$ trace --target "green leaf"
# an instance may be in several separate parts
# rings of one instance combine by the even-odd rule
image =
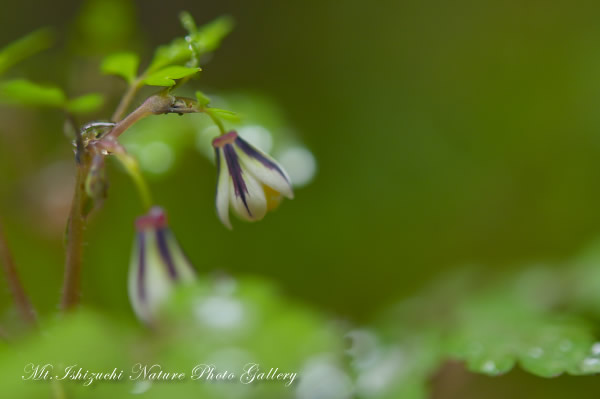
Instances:
[[[188,12],[183,10],[180,14],[180,21],[183,27],[187,30],[189,34],[192,34],[197,32],[197,27],[192,15]]]
[[[100,108],[104,104],[104,99],[102,95],[98,93],[91,93],[76,98],[69,101],[66,107],[70,112],[77,113],[85,113],[92,112]]]
[[[207,24],[199,28],[196,33],[191,35],[191,41],[201,53],[205,53],[214,51],[219,47],[222,40],[230,33],[233,28],[233,19],[228,16],[222,16]]]
[[[0,82],[0,100],[8,103],[24,105],[42,106],[63,107],[66,102],[66,98],[63,92],[60,88],[53,86],[44,86],[22,79]]]
[[[151,73],[166,66],[176,64],[180,65],[188,63],[191,60],[198,61],[199,57],[218,48],[221,42],[233,28],[233,21],[231,17],[223,16],[197,29],[194,33],[190,33],[186,38],[177,38],[167,45],[160,46],[156,51],[147,72]],[[183,17],[185,29],[191,30],[195,25],[190,14]]]
[[[195,74],[201,70],[200,68],[192,68],[181,66],[173,65],[159,70],[153,73],[144,80],[144,84],[155,86],[171,86],[175,85],[175,79],[180,79]]]
[[[198,102],[199,105],[204,106],[208,105],[210,102],[211,101],[210,98],[200,91],[196,91],[196,98]]]
[[[125,52],[121,53],[117,53],[107,56],[102,63],[101,69],[104,74],[110,74],[123,77],[129,84],[133,83],[137,75],[137,71],[139,64],[139,58],[137,54],[129,52]]]
[[[220,118],[234,122],[238,122],[241,120],[240,119],[239,115],[234,112],[231,111],[218,108],[210,108],[210,112],[214,114],[216,116]]]
[[[52,43],[54,39],[54,34],[52,30],[48,28],[44,28],[35,31],[13,42],[0,50],[0,74],[2,74],[13,65],[28,57],[49,47]]]
[[[577,374],[585,374],[591,372],[584,367],[594,342],[591,326],[576,318],[548,312],[530,307],[525,303],[495,293],[486,298],[473,298],[460,311],[458,315],[459,322],[455,330],[451,332],[448,342],[448,352],[452,356],[465,361],[469,370],[490,375],[498,375],[507,372],[518,362],[522,368],[538,376],[551,377],[564,373]]]

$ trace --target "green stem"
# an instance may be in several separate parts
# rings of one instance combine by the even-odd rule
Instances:
[[[140,77],[132,83],[129,86],[112,116],[111,120],[115,122],[119,122],[123,117],[136,95],[141,86],[142,77]]]
[[[218,128],[220,132],[220,136],[226,134],[226,131],[224,126],[221,120],[215,115],[211,112],[210,108],[204,108],[203,111],[208,115]]]
[[[149,187],[140,170],[136,159],[123,151],[112,153],[118,159],[134,182],[143,205],[145,210],[147,211],[154,205]]]
[[[0,257],[1,261],[8,285],[15,302],[17,308],[21,316],[26,323],[33,325],[36,323],[36,312],[23,287],[20,280],[13,257],[3,232],[2,224],[0,220]]]
[[[64,312],[73,308],[79,303],[83,245],[83,236],[85,224],[84,207],[86,199],[85,182],[89,171],[91,158],[90,149],[83,144],[81,130],[76,129],[78,147],[77,154],[77,173],[76,184],[68,224],[66,242],[67,240],[66,259],[61,307]],[[104,144],[108,147],[115,146],[119,136],[140,119],[150,115],[182,111],[177,107],[173,108],[177,98],[168,95],[164,92],[150,97],[141,105],[114,126],[111,131],[103,136],[96,144]],[[134,167],[129,164],[128,171],[132,176],[144,203],[147,208],[151,207],[152,202],[149,190],[139,171],[136,163]],[[126,108],[131,100],[124,99],[121,103],[120,108]],[[131,98],[135,94],[128,93]],[[120,111],[114,113],[118,116]],[[186,108],[183,112],[188,112]]]

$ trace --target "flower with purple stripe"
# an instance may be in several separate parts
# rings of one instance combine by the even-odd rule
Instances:
[[[241,138],[234,130],[214,139],[212,143],[215,153],[217,169],[217,180],[216,207],[219,218],[226,227],[232,228],[229,216],[229,210],[230,206],[238,217],[244,220],[251,221],[261,220],[269,210],[275,209],[281,201],[282,197],[293,198],[293,192],[288,175],[278,163],[268,155],[257,149]]]
[[[174,286],[181,283],[195,281],[195,270],[183,252],[169,228],[167,222],[167,217],[163,209],[159,207],[153,207],[148,214],[136,219],[136,238],[129,271],[129,296],[134,311],[141,320],[150,324],[155,318],[160,307],[169,296]]]

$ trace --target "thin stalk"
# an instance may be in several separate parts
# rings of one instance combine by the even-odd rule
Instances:
[[[112,116],[111,120],[115,122],[119,122],[123,117],[126,113],[135,96],[140,88],[142,78],[140,77],[130,84],[127,90],[123,96],[120,102]]]
[[[84,222],[83,208],[85,197],[85,181],[89,167],[89,163],[87,159],[83,159],[81,163],[77,165],[77,172],[75,190],[68,222],[66,242],[67,240],[66,259],[61,307],[63,311],[69,310],[75,307],[79,301],[80,297],[80,280],[82,265]]]
[[[136,122],[143,118],[152,114],[152,113],[148,108],[144,106],[144,103],[130,114],[115,125],[115,126],[105,137],[117,138],[132,125]]]
[[[62,311],[70,310],[78,304],[80,297],[80,286],[85,222],[84,209],[86,198],[85,183],[90,167],[90,151],[83,145],[81,130],[76,129],[78,147],[76,159],[77,173],[75,189],[68,222],[67,237],[66,259],[61,306]],[[114,141],[133,124],[148,115],[165,113],[169,112],[175,98],[159,94],[150,97],[141,105],[122,120],[117,123],[110,132],[103,136],[100,141]],[[151,201],[144,182],[135,181],[147,205]]]
[[[122,165],[135,184],[137,190],[144,208],[146,212],[152,207],[153,203],[152,197],[148,185],[141,172],[137,160],[125,152],[123,148],[120,151],[112,152],[115,157]]]
[[[144,117],[155,114],[162,114],[171,112],[171,106],[176,98],[168,95],[157,94],[148,98],[142,104],[123,119],[117,123],[111,131],[102,138],[109,139],[116,139],[126,130],[132,125]]]
[[[25,322],[31,325],[35,325],[36,321],[36,313],[34,308],[21,283],[12,254],[9,248],[8,244],[4,235],[1,220],[0,223],[0,257],[1,261],[8,285],[15,302],[17,308],[21,316]]]
[[[220,132],[220,136],[226,134],[226,131],[224,126],[221,120],[211,112],[210,108],[205,108],[204,111],[211,119],[213,122],[218,128]]]

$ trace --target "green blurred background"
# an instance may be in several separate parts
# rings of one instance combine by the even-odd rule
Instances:
[[[279,105],[292,128],[318,159],[318,171],[313,182],[258,224],[237,223],[232,233],[221,226],[213,211],[215,175],[213,166],[193,148],[179,154],[178,163],[168,176],[150,179],[156,201],[169,211],[174,232],[200,271],[222,270],[235,276],[250,274],[271,278],[288,294],[339,318],[358,323],[366,322],[384,305],[415,294],[434,277],[454,267],[472,263],[492,269],[518,269],[524,262],[562,263],[600,233],[600,116],[600,4],[592,1],[375,1],[142,1],[3,1],[0,17],[0,46],[44,25],[58,28],[60,46],[25,61],[11,74],[62,85],[72,95],[101,90],[109,95],[109,106],[95,118],[107,118],[124,85],[116,79],[98,74],[98,64],[104,55],[117,50],[138,50],[148,62],[153,48],[183,34],[177,16],[185,8],[202,24],[224,13],[234,16],[236,27],[192,86],[217,92],[247,90],[267,95]],[[64,224],[72,192],[72,148],[62,132],[62,115],[50,110],[35,111],[3,107],[0,111],[0,209],[25,285],[42,314],[55,310],[61,288]],[[85,256],[83,303],[132,317],[125,289],[134,218],[142,211],[126,175],[112,166],[110,194],[105,206],[88,228]],[[473,387],[529,384],[532,394],[559,394],[590,378],[562,378],[551,383],[518,374],[491,382],[479,376]],[[1,297],[5,310],[10,306],[7,293]]]

